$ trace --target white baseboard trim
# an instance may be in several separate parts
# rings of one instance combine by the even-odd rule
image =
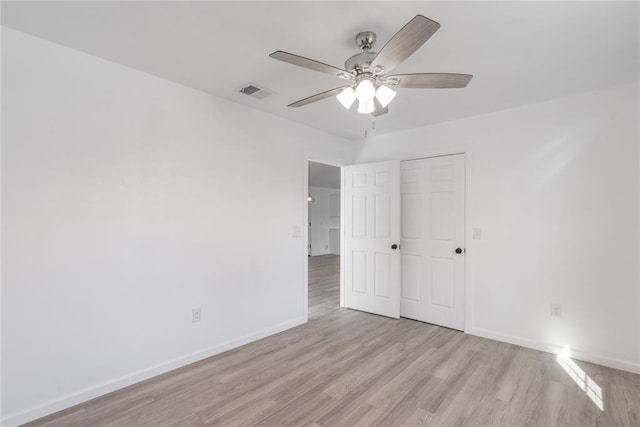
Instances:
[[[473,328],[465,331],[468,334],[516,345],[536,350],[554,354],[558,354],[563,347],[524,338],[510,335],[480,328]],[[572,348],[571,349],[571,358],[612,368],[627,371],[633,373],[640,374],[640,363],[636,363],[597,355]]]
[[[300,318],[279,324],[269,328],[215,345],[141,370],[77,391],[17,413],[9,414],[1,420],[0,425],[7,427],[13,427],[37,419],[120,389],[156,376],[249,343],[300,325],[307,322],[302,318]]]

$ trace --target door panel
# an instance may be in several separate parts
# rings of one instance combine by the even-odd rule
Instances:
[[[354,238],[359,238],[366,239],[367,235],[367,220],[366,216],[367,202],[366,196],[358,195],[353,195],[351,198],[352,215],[351,217],[352,231],[351,236]]]
[[[366,284],[367,272],[366,263],[367,253],[363,251],[352,251],[352,292],[366,295],[367,288]]]
[[[464,248],[464,155],[460,154],[403,162],[401,166],[402,232],[402,259],[401,316],[461,330],[464,329],[464,253],[455,254],[456,248]]]
[[[375,239],[390,239],[390,227],[391,213],[390,198],[388,194],[383,194],[381,195],[377,194],[374,196],[375,204],[375,214],[374,218],[375,226]]]
[[[392,250],[391,245],[400,243],[400,162],[393,161],[344,167],[343,172],[345,241],[344,245],[345,275],[345,306],[351,308],[391,317],[399,318],[400,306],[401,263],[399,250]]]
[[[421,269],[421,256],[417,255],[411,255],[403,253],[401,258],[402,262],[402,276],[401,297],[403,300],[407,300],[415,302],[420,302],[421,298],[421,289],[420,285]]]
[[[374,257],[374,294],[376,297],[389,298],[391,297],[391,256],[387,254],[376,253]]]

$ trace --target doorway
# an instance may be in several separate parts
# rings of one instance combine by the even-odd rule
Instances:
[[[308,165],[309,175],[308,200],[308,318],[312,319],[326,314],[330,311],[339,309],[340,304],[340,265],[341,243],[341,168],[336,166],[321,163],[309,160]]]

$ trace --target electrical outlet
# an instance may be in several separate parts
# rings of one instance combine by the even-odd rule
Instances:
[[[199,322],[201,321],[201,309],[199,308],[195,308],[193,309],[192,310],[192,323]]]
[[[550,315],[553,317],[561,317],[562,315],[562,305],[560,304],[556,304],[552,303],[550,306]]]

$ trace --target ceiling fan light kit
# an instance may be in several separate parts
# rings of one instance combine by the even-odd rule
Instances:
[[[357,98],[359,102],[372,102],[376,91],[375,87],[370,78],[364,76],[357,85],[355,89],[356,98]]]
[[[383,107],[387,107],[392,100],[396,96],[397,92],[384,85],[380,85],[376,92],[376,97],[382,106]]]
[[[350,109],[354,102],[355,102],[356,98],[355,90],[351,87],[347,87],[340,92],[336,97],[341,104],[347,109]]]
[[[359,113],[366,114],[370,114],[374,112],[375,108],[375,106],[373,100],[369,100],[371,101],[359,101],[358,110]]]
[[[440,24],[421,15],[417,15],[392,37],[379,52],[370,52],[376,41],[376,34],[370,31],[362,32],[356,35],[356,45],[363,51],[349,58],[345,63],[345,70],[327,64],[297,55],[281,51],[273,52],[270,57],[295,65],[336,76],[342,79],[352,81],[351,85],[343,86],[319,93],[290,104],[289,107],[300,107],[335,95],[341,105],[348,109],[358,100],[358,113],[371,114],[375,117],[388,112],[388,106],[396,95],[396,91],[388,86],[395,86],[401,88],[464,88],[473,76],[468,74],[438,73],[426,73],[385,75],[411,55],[429,39],[439,28]]]
[[[349,110],[355,101],[359,100],[358,112],[365,114],[371,114],[375,109],[374,96],[382,107],[387,107],[396,94],[395,91],[384,85],[380,85],[376,88],[370,80],[365,78],[354,87],[345,87],[336,97],[342,106]]]

